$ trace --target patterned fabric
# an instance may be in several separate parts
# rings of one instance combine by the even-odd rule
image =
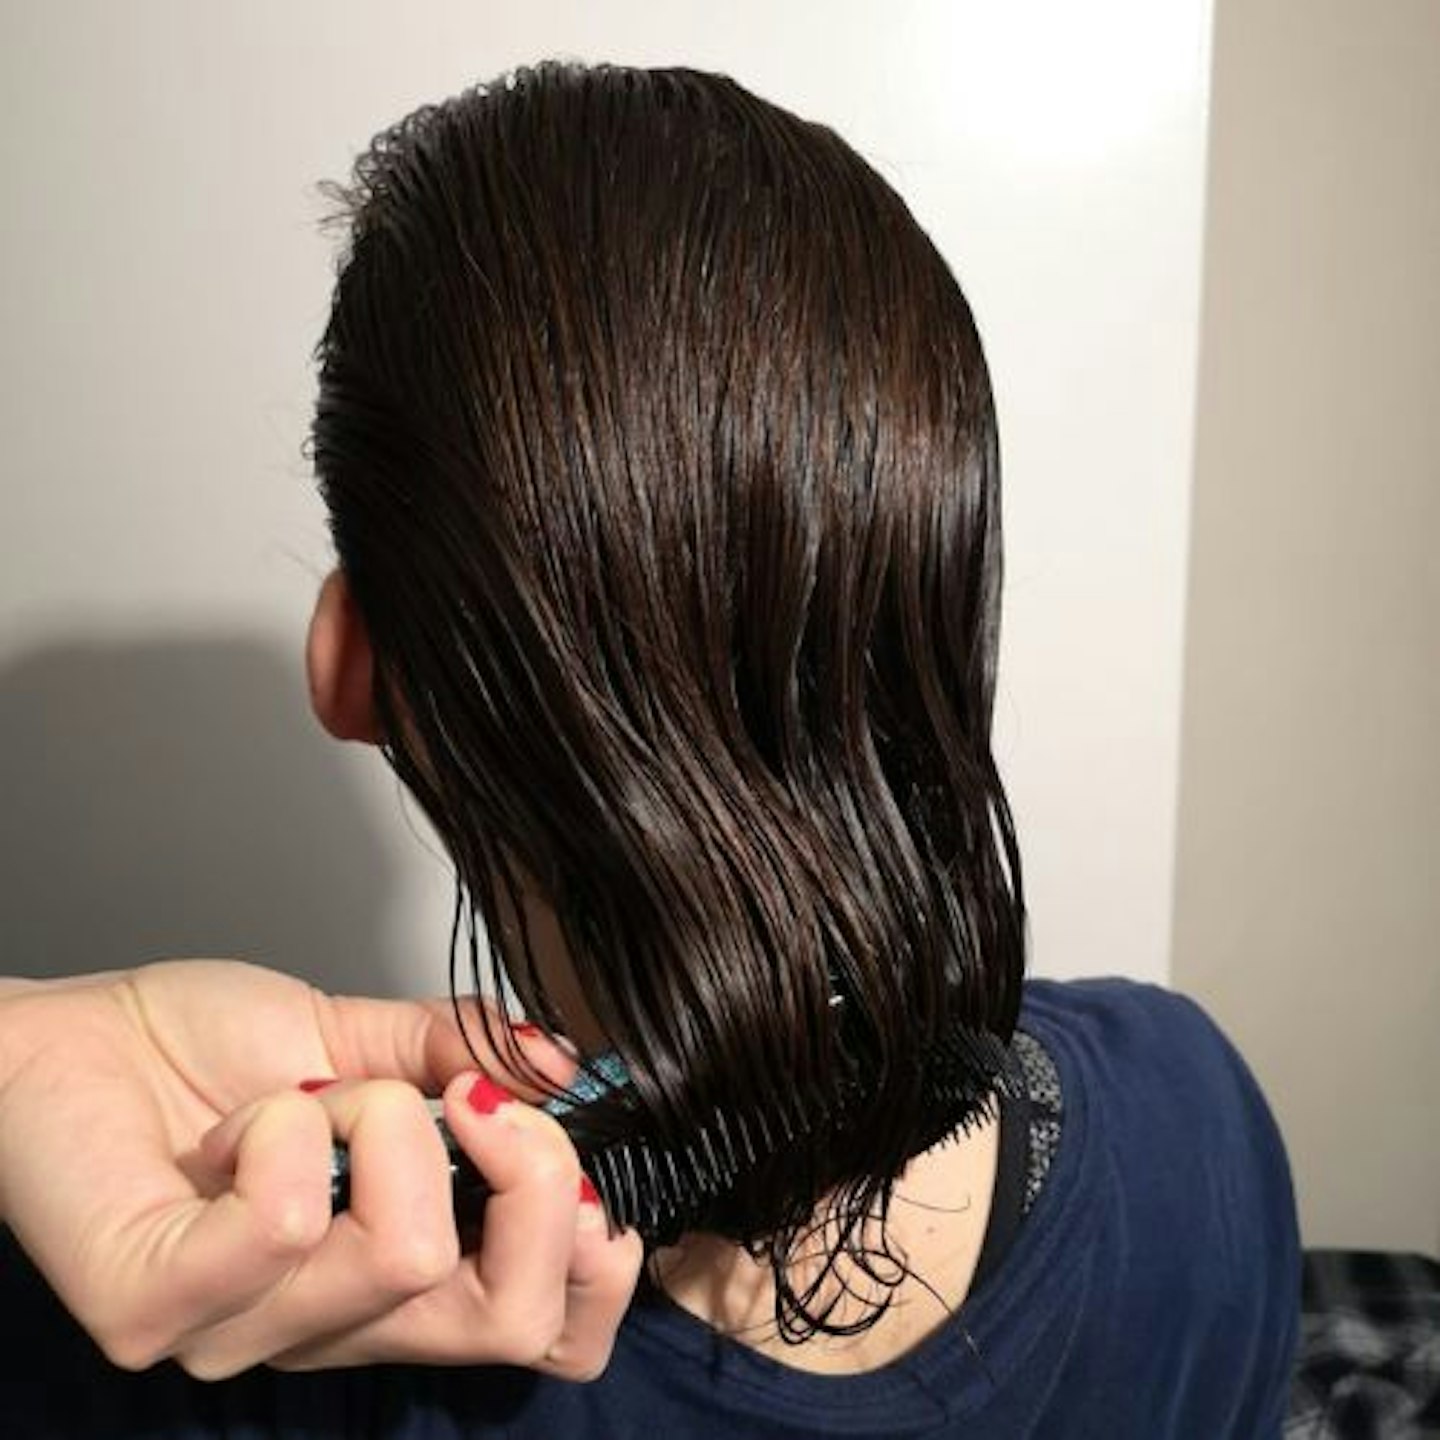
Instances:
[[[1016,1030],[1012,1047],[1019,1064],[1030,1105],[1027,1166],[1021,1214],[1029,1214],[1039,1196],[1059,1144],[1062,1120],[1062,1102],[1059,1076],[1053,1060],[1037,1039],[1025,1032]]]
[[[1440,1263],[1422,1256],[1318,1249],[1305,1254],[1301,1346],[1284,1435],[1287,1440],[1432,1440],[1440,1435]]]

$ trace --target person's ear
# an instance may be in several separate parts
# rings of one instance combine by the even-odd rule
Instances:
[[[326,577],[318,594],[307,637],[306,666],[312,709],[320,722],[334,738],[378,744],[382,738],[374,703],[374,658],[368,632],[342,572],[337,568]]]

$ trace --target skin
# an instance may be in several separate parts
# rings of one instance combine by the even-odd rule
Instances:
[[[198,1378],[222,1378],[263,1362],[288,1370],[397,1361],[445,1364],[506,1362],[577,1380],[602,1372],[639,1273],[642,1246],[634,1235],[611,1236],[599,1207],[582,1199],[579,1159],[557,1123],[521,1099],[484,1091],[476,1108],[476,1068],[446,1001],[390,1001],[325,995],[296,979],[236,961],[184,961],[51,982],[0,980],[0,1218],[113,1362],[137,1370],[172,1356]],[[344,585],[333,576],[322,590],[308,649],[312,701],[321,720],[342,739],[375,740],[368,688],[369,645],[351,629]],[[448,1167],[425,1097],[441,1095],[446,1122],[493,1189],[477,1249],[462,1255],[451,1210]],[[331,1219],[328,1162],[335,1137],[351,1146],[352,1196],[349,1211]],[[519,1037],[528,1061],[561,1085],[573,1074],[574,1060],[542,1037]],[[495,1055],[480,1056],[491,1078],[507,1075]]]
[[[689,1236],[673,1249],[659,1253],[654,1264],[660,1284],[677,1303],[707,1323],[787,1366],[816,1374],[852,1374],[880,1368],[908,1352],[951,1318],[969,1291],[983,1243],[994,1182],[998,1127],[992,1120],[960,1140],[936,1148],[916,1158],[898,1182],[885,1235],[891,1253],[905,1256],[913,1274],[895,1291],[890,1308],[874,1326],[852,1337],[815,1336],[799,1347],[779,1337],[774,1326],[774,1280],[768,1264],[754,1260],[741,1249],[714,1236]],[[842,1278],[860,1297],[881,1295],[854,1267],[841,1266],[834,1290]],[[841,1305],[834,1318],[838,1321],[858,1318],[858,1304]],[[877,1246],[881,1238],[877,1225],[868,1238]]]
[[[875,1326],[852,1338],[816,1337],[800,1348],[785,1342],[774,1332],[774,1280],[768,1263],[755,1261],[740,1247],[713,1236],[693,1235],[653,1258],[652,1275],[673,1300],[705,1322],[788,1365],[818,1373],[853,1373],[882,1366],[914,1347],[956,1311],[970,1289],[988,1221],[997,1161],[998,1125],[994,1119],[915,1158],[899,1181],[885,1236],[893,1252],[906,1256],[915,1275],[901,1286],[888,1313]],[[378,731],[372,703],[374,664],[368,638],[343,576],[337,570],[323,584],[311,628],[308,654],[313,704],[325,725],[340,738],[376,742]],[[532,950],[548,991],[558,999],[575,1039],[586,1053],[604,1048],[604,1040],[587,1009],[566,955],[558,922],[543,896],[528,888],[524,900]],[[837,1277],[865,1296],[874,1290],[858,1273],[842,1269]],[[838,1320],[859,1311],[841,1309]]]
[[[590,1378],[602,1370],[638,1273],[640,1246],[632,1235],[611,1239],[597,1207],[579,1203],[579,1162],[557,1124],[516,1099],[482,1115],[467,1100],[478,1077],[445,1003],[327,997],[292,977],[231,961],[183,961],[57,983],[7,982],[0,991],[0,1214],[66,1304],[116,1364],[138,1369],[170,1356],[200,1378],[220,1378],[262,1361],[291,1370],[402,1359],[448,1364],[507,1360],[571,1378]],[[444,1155],[423,1097],[442,1093],[447,1122],[494,1188],[479,1249],[462,1256],[452,1219]],[[350,1211],[330,1219],[328,1153],[337,1135],[352,1147],[353,1191]],[[573,1063],[545,1041],[523,1039],[529,1058],[560,1080]],[[339,1081],[311,1095],[297,1082],[335,1076]]]

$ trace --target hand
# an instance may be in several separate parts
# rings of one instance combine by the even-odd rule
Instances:
[[[115,1363],[137,1369],[171,1356],[197,1377],[218,1378],[262,1362],[293,1369],[387,1361],[524,1364],[573,1379],[602,1371],[638,1274],[642,1248],[634,1235],[611,1236],[597,1205],[581,1202],[579,1161],[559,1125],[540,1111],[481,1084],[447,1003],[328,997],[293,978],[235,962],[166,962],[121,974],[0,989],[0,1214],[65,1303]],[[446,1120],[492,1188],[477,1250],[462,1256],[453,1221],[445,1156],[423,1096],[443,1091]],[[351,1146],[352,1192],[348,1212],[329,1215],[329,1156],[336,1136]],[[574,1062],[541,1038],[522,1039],[527,1060],[563,1084]],[[331,1077],[338,1082],[307,1094],[298,1082]]]

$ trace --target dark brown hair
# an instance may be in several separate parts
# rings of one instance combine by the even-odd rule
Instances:
[[[780,1278],[823,1196],[854,1218],[880,1207],[922,1132],[913,1060],[957,1024],[1009,1037],[1018,1012],[1024,948],[1020,861],[990,742],[1001,568],[997,443],[990,382],[969,307],[946,265],[897,195],[842,140],[711,74],[542,65],[418,112],[375,139],[344,195],[350,233],[323,342],[313,450],[338,552],[379,658],[379,705],[393,765],[438,827],[491,941],[491,962],[551,1027],[567,1024],[519,941],[500,954],[501,905],[529,875],[554,906],[585,999],[662,1134],[680,1139],[715,1113],[783,1114],[833,1095],[839,1047],[863,1045],[869,1092],[738,1189],[719,1228],[772,1254]],[[825,1323],[782,1285],[790,1322]]]

